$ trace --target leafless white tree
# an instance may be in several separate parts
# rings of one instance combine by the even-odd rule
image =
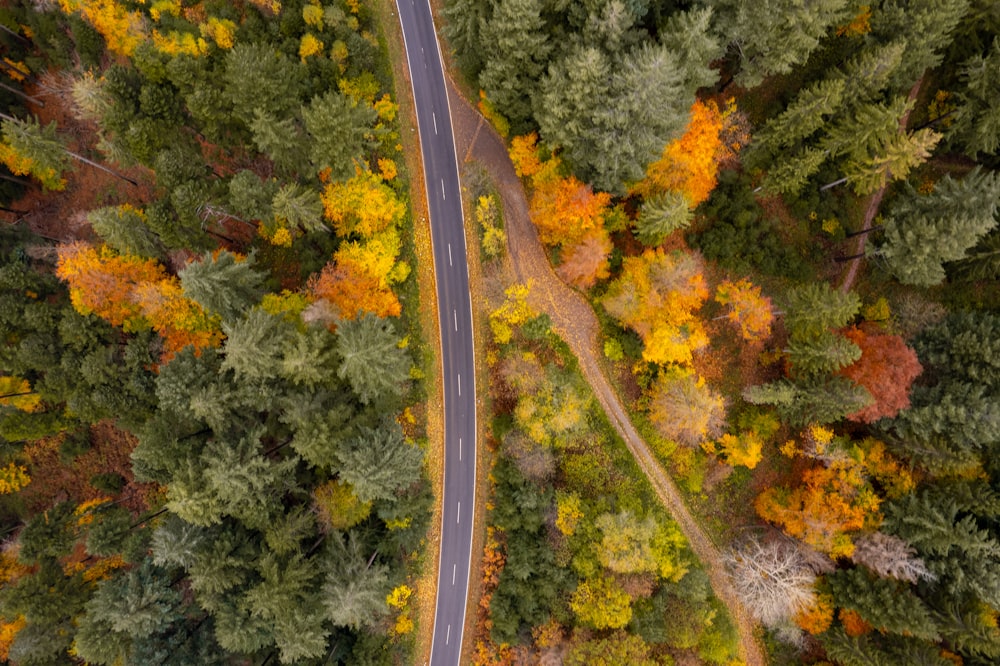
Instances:
[[[882,577],[889,577],[914,583],[919,579],[934,580],[935,575],[928,570],[924,562],[917,556],[914,548],[902,538],[878,532],[874,532],[860,537],[855,541],[855,548],[852,558],[856,563],[864,565]]]
[[[723,555],[736,591],[751,614],[767,627],[776,628],[786,624],[795,613],[813,603],[816,575],[800,550],[783,541],[769,541],[765,542],[752,538]]]

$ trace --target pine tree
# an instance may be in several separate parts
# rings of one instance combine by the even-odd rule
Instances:
[[[359,427],[357,436],[345,441],[336,454],[341,464],[339,477],[351,484],[358,499],[363,502],[379,499],[391,499],[395,493],[420,479],[424,454],[421,449],[405,440],[401,429],[395,421],[384,419],[376,428]]]
[[[255,259],[252,254],[245,257],[224,250],[213,253],[206,253],[198,260],[188,264],[177,273],[186,296],[201,305],[207,312],[217,315],[225,322],[234,323],[261,298],[265,274],[255,269]]]
[[[238,379],[260,380],[274,377],[279,371],[281,356],[293,336],[292,325],[283,318],[272,315],[260,308],[251,309],[242,319],[223,324],[223,329],[227,337],[224,347],[225,356],[222,365],[222,370],[232,370]]]
[[[781,114],[770,118],[756,137],[751,149],[751,153],[766,150],[775,155],[783,148],[791,148],[801,141],[808,138],[825,125],[830,117],[844,104],[845,78],[830,78],[818,81],[800,92]]]
[[[850,18],[851,5],[844,0],[827,0],[806,5],[790,0],[762,3],[751,0],[727,0],[713,4],[718,17],[719,29],[731,43],[739,57],[740,65],[739,84],[745,87],[756,87],[767,75],[788,73],[795,65],[805,62],[830,28]]]
[[[796,339],[807,339],[822,335],[831,329],[843,327],[857,314],[860,308],[860,298],[852,292],[844,293],[834,289],[826,282],[814,282],[792,288],[786,293],[787,307],[785,318],[785,326]]]
[[[843,418],[848,414],[856,412],[871,404],[872,398],[866,389],[843,377],[835,376],[829,378],[795,382],[780,380],[767,384],[751,386],[744,390],[743,398],[753,404],[767,404],[775,406],[782,419],[794,426],[802,427],[810,423],[822,424],[835,422]]]
[[[360,163],[370,145],[371,126],[377,116],[373,108],[340,93],[330,92],[312,99],[308,106],[303,107],[301,111],[305,126],[310,136],[309,149],[310,160],[316,172],[329,168],[333,179],[347,178],[352,173],[355,163]]]
[[[355,320],[340,321],[337,328],[337,351],[343,360],[337,374],[348,382],[364,405],[402,394],[409,370],[408,354],[398,346],[399,339],[389,321],[368,314]]]
[[[687,228],[693,219],[694,215],[687,198],[682,192],[668,191],[643,200],[641,205],[639,215],[635,222],[636,237],[646,246],[653,247],[660,245],[674,231]]]
[[[962,146],[967,154],[974,158],[980,153],[994,154],[1000,146],[1000,107],[993,93],[1000,84],[1000,38],[995,38],[987,54],[974,56],[964,63],[961,70],[963,88],[959,91],[953,123],[948,130],[949,139]]]
[[[883,631],[897,634],[910,635],[927,640],[939,640],[939,635],[932,611],[903,583],[873,576],[862,569],[837,570],[826,576],[825,580],[837,605],[857,613],[867,622]]]
[[[374,625],[389,611],[385,600],[389,590],[387,570],[384,565],[374,562],[354,532],[348,532],[346,537],[336,532],[328,538],[330,567],[323,588],[322,603],[329,619],[335,626],[347,627],[355,630]]]
[[[296,183],[285,183],[275,194],[271,204],[271,210],[278,226],[307,232],[322,231],[330,231],[322,221],[323,207],[319,194],[314,189],[303,187]]]
[[[221,78],[221,84],[235,112],[245,123],[249,124],[257,111],[263,112],[273,118],[292,118],[298,109],[300,95],[303,90],[304,68],[281,52],[265,44],[241,43],[225,53],[225,66]]]
[[[792,338],[785,351],[788,355],[788,359],[797,375],[808,377],[832,373],[859,360],[862,354],[861,349],[853,341],[829,331],[824,331],[821,335],[800,339]]]
[[[943,379],[966,380],[974,384],[981,384],[991,392],[1000,389],[1000,316],[985,310],[953,313],[945,320],[923,332],[914,343],[914,347],[922,361],[935,373]]]
[[[1,124],[3,140],[0,144],[0,159],[15,175],[30,175],[38,180],[46,190],[61,190],[66,186],[62,174],[68,166],[68,155],[66,147],[56,136],[56,123],[52,122],[43,128],[37,119],[22,120],[1,114],[4,118]]]
[[[954,38],[955,30],[962,22],[969,7],[969,0],[923,0],[911,1],[893,0],[882,5],[877,12],[873,12],[871,21],[872,35],[882,40],[905,40],[907,46],[900,65],[891,78],[891,86],[898,89],[908,89],[929,69],[940,64],[949,45]]]
[[[487,96],[512,123],[515,133],[520,133],[530,117],[531,109],[530,96],[547,64],[552,48],[545,30],[545,20],[542,16],[543,4],[538,0],[491,0],[492,10],[480,23],[478,47],[484,60],[484,65],[479,75],[479,81]]]
[[[121,206],[106,207],[90,211],[87,215],[87,220],[105,243],[121,254],[157,259],[163,259],[165,255],[164,247],[157,236],[147,225],[144,212],[126,204]]]
[[[942,282],[945,277],[943,262],[959,260],[988,232],[997,226],[995,215],[1000,197],[1000,176],[977,169],[958,182],[946,174],[937,184],[930,195],[920,195],[911,188],[891,207],[884,231],[885,239],[882,246],[871,252],[886,261],[891,272],[904,284],[930,286]]]

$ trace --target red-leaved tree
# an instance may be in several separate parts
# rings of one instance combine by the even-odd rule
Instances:
[[[871,423],[881,418],[890,418],[909,405],[909,392],[913,381],[922,371],[917,355],[900,336],[868,331],[862,328],[851,327],[843,332],[844,336],[860,347],[862,354],[859,360],[841,370],[840,374],[851,379],[869,391],[875,400],[871,405],[846,417],[852,420],[867,423]]]

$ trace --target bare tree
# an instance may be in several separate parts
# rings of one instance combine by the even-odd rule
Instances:
[[[860,537],[855,541],[855,548],[852,558],[854,562],[865,566],[882,577],[889,577],[914,583],[919,579],[933,580],[937,577],[928,570],[924,562],[917,556],[914,548],[902,538],[878,532],[874,532]]]
[[[769,541],[763,543],[756,538],[752,538],[737,547],[726,552],[723,557],[729,571],[735,589],[749,612],[765,626],[775,628],[786,625],[796,612],[809,606],[814,600],[814,585],[816,575],[803,556],[800,550],[783,541]]]

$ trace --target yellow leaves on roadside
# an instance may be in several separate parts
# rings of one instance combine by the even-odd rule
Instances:
[[[401,222],[406,212],[406,205],[399,200],[392,188],[385,184],[379,176],[365,169],[358,169],[356,175],[347,181],[328,184],[322,195],[325,217],[332,222],[337,233],[345,237],[356,234],[364,238],[369,238],[382,231]]]
[[[505,301],[489,315],[489,324],[496,344],[503,345],[511,342],[514,327],[520,326],[537,315],[528,304],[527,300],[530,290],[530,282],[511,285],[505,291]]]

